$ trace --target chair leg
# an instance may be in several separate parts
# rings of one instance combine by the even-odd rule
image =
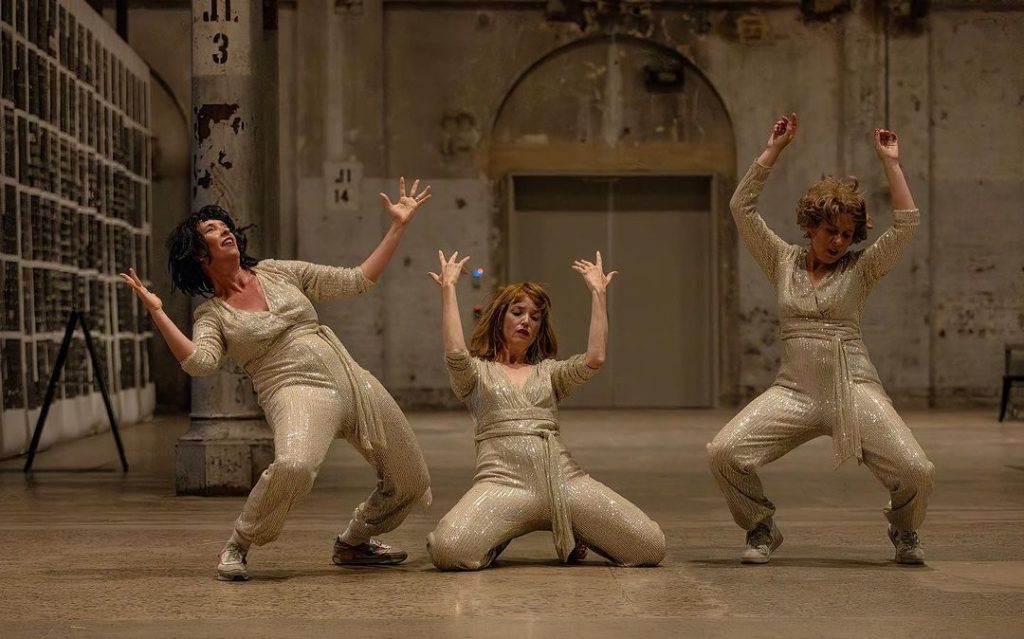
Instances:
[[[1002,396],[999,417],[998,421],[1003,422],[1008,404],[1011,385],[1011,380],[1004,377],[1003,383]]]

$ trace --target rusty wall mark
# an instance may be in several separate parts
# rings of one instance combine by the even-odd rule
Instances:
[[[206,141],[211,133],[211,125],[227,120],[235,115],[239,108],[239,104],[205,104],[195,110],[195,139],[200,144]],[[237,134],[242,127],[241,118],[235,118],[231,125]]]
[[[966,299],[938,303],[935,310],[936,334],[940,339],[962,338],[956,342],[965,345],[969,343],[961,340],[1011,338],[1019,332],[1021,315],[1014,316],[1004,296],[992,291],[979,290],[974,292]]]
[[[196,176],[196,183],[199,188],[206,189],[210,188],[212,184],[212,176],[209,171],[203,169],[202,173],[197,171]],[[193,189],[193,194],[195,194],[195,189]]]
[[[360,15],[363,13],[364,5],[364,0],[335,0],[334,5],[335,14]]]
[[[440,147],[440,152],[443,157],[450,158],[460,155],[471,153],[477,149],[481,135],[476,119],[470,112],[461,111],[448,111],[444,113],[441,122],[442,137]]]
[[[741,13],[730,12],[719,22],[717,32],[724,38],[744,44],[749,45],[764,44],[770,41],[771,32],[767,18],[759,12]]]
[[[800,6],[802,17],[809,22],[817,21],[824,22],[830,21],[834,18],[851,10],[851,0],[811,0],[806,2],[802,2]]]
[[[742,369],[748,374],[752,373],[770,376],[776,372],[780,364],[780,356],[777,343],[778,337],[779,319],[775,310],[759,306],[755,306],[748,311],[739,313],[739,330],[741,337],[741,347]]]

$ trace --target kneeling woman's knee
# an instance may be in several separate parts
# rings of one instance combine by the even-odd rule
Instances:
[[[471,544],[467,544],[461,533],[442,522],[437,528],[427,536],[427,548],[432,562],[439,570],[478,570],[486,566],[488,553],[475,552]]]
[[[650,567],[658,565],[664,558],[666,553],[666,545],[665,536],[659,525],[652,521],[648,532],[639,539],[628,560],[624,565],[636,567]]]

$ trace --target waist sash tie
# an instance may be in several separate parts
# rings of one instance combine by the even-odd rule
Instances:
[[[383,447],[387,445],[384,426],[377,410],[376,403],[371,400],[373,390],[370,380],[361,375],[361,369],[357,370],[354,363],[333,331],[327,326],[319,325],[316,332],[336,351],[352,388],[355,407],[355,425],[361,446],[366,450],[373,450],[374,446]]]
[[[375,404],[372,400],[373,389],[369,379],[364,375],[362,370],[354,362],[337,337],[329,327],[308,322],[296,326],[277,340],[291,340],[314,334],[324,340],[336,353],[352,389],[355,406],[355,428],[362,448],[369,451],[375,446],[387,447],[384,425]],[[271,350],[260,358],[250,361],[244,368],[251,378],[256,379],[256,372],[262,368],[265,359],[273,356],[275,351]]]
[[[552,439],[558,437],[557,424],[551,411],[540,408],[519,408],[515,409],[498,409],[484,415],[479,426],[480,432],[475,438],[476,443],[495,438],[515,436],[533,436],[542,438],[545,450],[548,495],[550,504],[552,531],[557,552],[562,562],[566,563],[575,545],[565,481],[562,475],[558,448],[552,444]],[[533,423],[526,425],[512,425],[512,422],[522,422],[528,421]]]
[[[858,464],[863,463],[863,454],[859,424],[854,413],[853,396],[853,384],[845,344],[846,342],[861,341],[862,337],[858,326],[851,324],[812,320],[796,322],[787,322],[781,330],[781,340],[796,339],[813,339],[831,342],[834,359],[832,369],[832,388],[834,408],[833,445],[834,469],[839,468],[848,458],[856,457]]]

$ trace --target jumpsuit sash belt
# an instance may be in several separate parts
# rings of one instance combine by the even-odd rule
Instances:
[[[363,449],[370,451],[375,447],[382,448],[387,446],[384,424],[375,404],[371,399],[373,395],[371,384],[363,370],[356,365],[332,330],[327,326],[319,325],[315,332],[331,346],[338,356],[352,389],[355,406],[355,426],[358,438]]]
[[[375,447],[379,449],[387,448],[387,438],[384,433],[384,424],[377,410],[377,405],[373,400],[373,389],[365,371],[356,366],[351,356],[331,329],[323,325],[319,326],[308,324],[296,328],[288,334],[290,339],[307,335],[316,335],[328,343],[337,355],[349,384],[352,388],[352,399],[355,403],[355,432],[361,446],[368,451],[373,451]]]
[[[846,348],[847,343],[861,341],[862,337],[859,327],[851,323],[812,321],[802,322],[787,322],[781,330],[781,340],[798,339],[813,339],[831,342],[833,361],[832,389],[834,409],[833,442],[833,455],[834,469],[838,469],[847,459],[856,458],[858,464],[863,463],[863,452],[859,424],[854,413],[853,398],[853,383]]]
[[[487,414],[481,419],[475,441],[479,442],[500,437],[529,436],[540,437],[544,443],[548,494],[550,503],[552,531],[557,552],[562,562],[566,563],[575,546],[566,483],[563,478],[560,460],[560,448],[552,444],[552,439],[558,437],[557,423],[552,412],[544,409],[536,408],[522,409],[498,409]],[[522,422],[532,422],[526,425]]]
[[[291,340],[309,335],[317,335],[327,343],[336,353],[352,390],[355,407],[355,426],[360,444],[364,450],[370,451],[375,447],[386,447],[385,427],[375,404],[372,400],[373,393],[368,375],[353,360],[332,330],[328,326],[305,323],[295,327],[277,340]],[[273,349],[261,358],[251,361],[245,366],[245,370],[255,382],[257,378],[255,373],[261,369],[265,358],[273,356]]]

